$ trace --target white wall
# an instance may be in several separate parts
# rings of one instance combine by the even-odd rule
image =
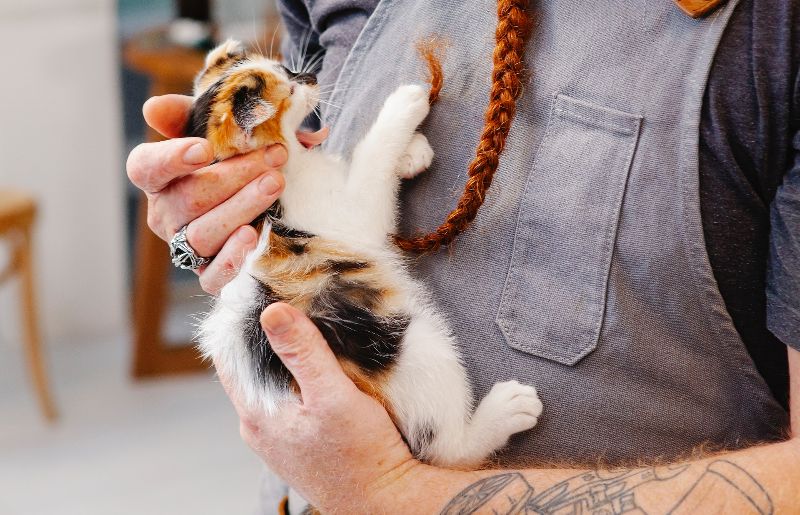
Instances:
[[[0,0],[0,119],[0,186],[14,186],[30,191],[38,198],[41,208],[35,243],[41,320],[48,343],[93,339],[120,333],[126,328],[128,311],[123,232],[124,160],[117,70],[118,50],[115,32],[115,4],[113,0]],[[16,290],[10,284],[0,290],[0,344],[15,342],[18,333]]]

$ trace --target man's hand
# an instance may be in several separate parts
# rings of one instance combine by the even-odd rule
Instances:
[[[375,400],[360,391],[346,375],[315,325],[299,311],[285,304],[273,304],[263,312],[261,322],[273,349],[293,375],[300,389],[302,401],[283,405],[277,413],[271,416],[243,405],[230,378],[221,378],[241,420],[240,431],[244,440],[270,467],[316,507],[325,513],[334,512],[359,513],[369,506],[381,506],[392,500],[382,498],[384,492],[395,489],[395,484],[409,471],[418,465],[383,407]]]
[[[276,303],[263,312],[261,322],[276,353],[297,379],[303,402],[287,405],[273,416],[243,407],[232,383],[223,378],[223,383],[240,416],[242,437],[277,474],[324,513],[491,513],[515,515],[531,511],[546,514],[591,508],[610,511],[620,505],[650,513],[713,513],[750,514],[795,513],[800,505],[800,493],[792,486],[800,482],[800,439],[797,435],[791,440],[660,467],[601,470],[555,468],[514,471],[487,470],[471,472],[446,470],[415,462],[382,406],[358,390],[345,374],[315,326],[298,310]],[[792,381],[792,412],[798,412],[800,393],[800,352],[789,350]]]
[[[208,141],[201,138],[181,138],[192,102],[191,96],[166,95],[149,99],[142,108],[145,120],[154,129],[170,140],[141,144],[132,151],[127,162],[128,175],[133,184],[145,192],[148,200],[148,226],[162,239],[169,241],[180,228],[187,224],[187,240],[200,257],[216,256],[211,263],[198,271],[203,289],[214,295],[230,280],[248,252],[256,246],[257,234],[249,223],[273,204],[283,190],[284,182],[280,169],[287,160],[286,149],[277,145],[213,164],[212,150]],[[328,132],[324,130],[314,134],[299,134],[298,139],[307,146],[314,146],[324,140]]]

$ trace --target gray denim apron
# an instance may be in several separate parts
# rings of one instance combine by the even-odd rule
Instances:
[[[514,379],[537,386],[546,409],[536,429],[516,436],[498,458],[501,465],[520,465],[538,460],[619,461],[682,455],[702,442],[732,447],[779,438],[788,418],[756,370],[726,310],[709,265],[703,237],[698,192],[698,128],[705,85],[716,47],[736,2],[732,0],[706,19],[692,20],[666,0],[534,1],[536,26],[526,54],[531,75],[489,195],[474,224],[450,249],[414,261],[415,272],[427,285],[455,331],[478,398],[497,382]],[[347,154],[372,122],[384,98],[401,83],[425,82],[425,69],[414,48],[417,40],[436,34],[445,40],[443,93],[423,128],[437,154],[433,167],[405,188],[403,199],[403,230],[405,234],[436,228],[459,197],[482,126],[489,88],[497,4],[493,1],[383,0],[368,22],[343,67],[330,103],[341,107],[325,114],[333,131],[327,147]]]

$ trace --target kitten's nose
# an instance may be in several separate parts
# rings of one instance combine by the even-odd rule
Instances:
[[[317,78],[315,74],[311,73],[296,73],[291,70],[285,66],[281,65],[281,67],[286,73],[289,79],[296,82],[301,84],[316,85],[317,83]]]
[[[294,76],[293,79],[294,80],[301,84],[313,85],[317,85],[317,78],[315,74],[311,73],[302,73]]]

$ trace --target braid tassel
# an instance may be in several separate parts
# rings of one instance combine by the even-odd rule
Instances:
[[[464,191],[456,207],[435,231],[427,235],[413,238],[395,237],[396,244],[405,251],[419,253],[429,253],[449,244],[470,225],[477,215],[499,164],[499,157],[504,148],[516,110],[516,101],[523,89],[524,63],[524,50],[530,31],[530,19],[526,11],[528,0],[498,0],[498,22],[496,30],[496,44],[493,54],[492,86],[488,106],[485,112],[485,124],[476,151],[476,155],[468,167],[468,177]],[[441,65],[431,45],[420,45],[420,52],[428,64],[431,84],[430,102],[436,102],[443,83]]]

